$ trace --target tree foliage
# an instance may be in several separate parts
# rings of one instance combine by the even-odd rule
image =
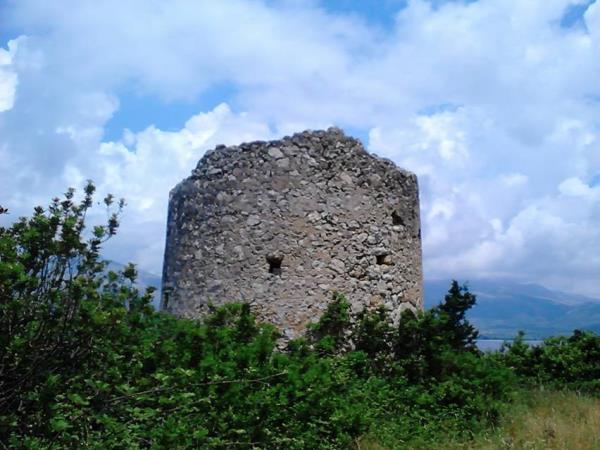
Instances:
[[[582,333],[568,342],[549,343],[543,354],[528,366],[533,350],[515,345],[502,357],[490,357],[475,350],[476,331],[464,316],[476,299],[455,281],[441,305],[427,312],[405,312],[398,325],[392,322],[385,308],[353,314],[344,296],[336,293],[325,313],[304,338],[293,341],[282,351],[279,331],[269,324],[257,323],[247,304],[230,304],[216,309],[202,321],[185,320],[154,311],[150,305],[152,290],[141,292],[135,286],[136,270],[131,264],[119,272],[110,271],[100,257],[101,245],[116,234],[122,202],[115,204],[111,195],[103,201],[108,213],[106,224],[88,228],[86,216],[93,203],[94,185],[88,183],[79,202],[73,190],[11,226],[0,229],[0,444],[20,448],[260,448],[279,449],[350,448],[358,437],[372,432],[392,436],[408,448],[419,439],[447,433],[467,434],[495,421],[514,384],[509,365],[516,371],[540,376],[540,371],[565,380],[597,377],[598,345],[592,337]],[[588,361],[579,371],[564,372],[575,359]],[[578,351],[577,355],[560,353],[565,344]]]
[[[473,325],[469,323],[465,316],[467,310],[475,304],[476,299],[465,286],[461,287],[456,280],[452,280],[451,286],[442,303],[424,312],[415,313],[409,309],[403,312],[394,342],[394,353],[397,359],[404,361],[408,375],[411,380],[421,380],[429,377],[438,378],[445,376],[447,371],[453,368],[452,359],[465,353],[479,353],[476,347],[477,331]]]
[[[100,246],[114,235],[118,227],[118,215],[124,204],[121,200],[112,213],[113,199],[110,195],[103,200],[108,214],[107,223],[87,231],[85,221],[86,215],[92,204],[94,185],[89,181],[84,190],[84,197],[77,203],[74,199],[74,189],[69,189],[62,200],[55,198],[47,208],[36,207],[31,218],[22,218],[8,228],[0,227],[0,411],[27,408],[27,396],[49,377],[64,377],[79,373],[82,367],[96,365],[103,356],[96,344],[108,330],[118,328],[127,311],[147,308],[151,292],[141,295],[132,285],[135,275],[135,268],[129,265],[120,273],[106,272],[106,263],[99,259]]]
[[[574,390],[600,394],[600,336],[588,331],[575,330],[571,336],[558,336],[547,338],[539,345],[532,346],[527,344],[524,339],[524,333],[520,332],[514,341],[503,346],[502,350],[497,356],[501,361],[529,384],[542,385],[557,388],[569,388]]]

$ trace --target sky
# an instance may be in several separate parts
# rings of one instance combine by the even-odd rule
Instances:
[[[367,149],[419,175],[425,278],[469,279],[500,276],[600,298],[600,3],[586,0],[320,0],[173,0],[169,2],[154,0],[0,0],[0,204],[11,211],[4,223],[30,213],[34,205],[44,205],[71,186],[81,188],[87,178],[95,181],[100,194],[110,192],[127,200],[119,234],[105,248],[106,258],[138,264],[140,269],[161,274],[169,190],[190,173],[204,152],[218,145],[279,138],[297,131],[338,126],[362,140]],[[99,207],[89,220],[102,221],[105,213]]]

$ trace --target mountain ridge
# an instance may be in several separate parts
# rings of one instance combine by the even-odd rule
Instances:
[[[484,278],[468,280],[467,286],[477,297],[477,304],[467,313],[467,317],[479,330],[482,338],[497,339],[513,339],[520,330],[525,332],[527,338],[538,339],[556,335],[570,334],[574,329],[583,329],[600,333],[600,299],[550,289],[536,283],[515,281],[505,278]],[[430,308],[440,303],[449,289],[451,280],[437,279],[429,279],[424,281],[424,308]],[[154,285],[160,293],[161,280],[160,276],[138,269],[138,283],[141,287]],[[112,261],[108,267],[113,270],[121,269],[125,265]],[[155,295],[154,306],[158,307],[159,295]]]
[[[467,284],[471,292],[477,296],[477,304],[467,313],[467,317],[479,329],[482,337],[502,339],[511,339],[522,329],[528,338],[538,339],[556,335],[570,334],[574,329],[584,329],[600,333],[600,299],[550,289],[535,283],[525,283],[503,278],[472,279]],[[429,308],[438,304],[443,298],[451,282],[444,280],[436,279],[424,281],[425,308]]]

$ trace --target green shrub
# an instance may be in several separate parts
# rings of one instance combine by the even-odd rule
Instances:
[[[463,317],[475,298],[454,282],[443,303],[432,311],[416,314],[405,313],[399,325],[393,326],[384,308],[354,316],[344,296],[336,294],[323,317],[312,327],[306,338],[291,342],[285,351],[276,350],[280,333],[271,325],[257,323],[247,304],[229,304],[215,310],[201,322],[182,319],[156,312],[150,306],[151,290],[141,294],[135,286],[135,267],[129,266],[121,272],[108,272],[99,255],[101,244],[117,232],[120,203],[106,225],[86,229],[85,216],[92,203],[94,188],[90,182],[85,188],[83,201],[76,203],[71,189],[62,200],[55,199],[47,210],[37,207],[32,217],[0,230],[0,442],[20,448],[230,448],[234,447],[283,449],[350,448],[358,436],[385,429],[403,443],[437,436],[442,428],[456,434],[468,433],[495,421],[511,387],[510,373],[498,360],[479,354],[473,347],[476,332]],[[104,201],[108,209],[113,204],[110,196]],[[584,338],[579,345],[587,349]]]
[[[477,330],[466,320],[465,315],[466,311],[475,304],[476,298],[470,293],[466,287],[460,287],[456,281],[452,281],[451,286],[443,302],[437,306],[426,311],[414,313],[410,310],[404,310],[397,331],[393,337],[393,348],[394,358],[401,364],[410,380],[416,382],[431,378],[438,379],[452,374],[455,365],[452,361],[459,355],[466,352],[475,354],[479,353],[476,347]]]
[[[575,330],[570,337],[562,336],[547,338],[538,346],[528,346],[524,340],[524,333],[520,333],[513,342],[505,345],[502,350],[500,357],[505,364],[530,383],[543,384],[557,388],[567,388],[589,392],[600,393],[600,336],[588,331]]]

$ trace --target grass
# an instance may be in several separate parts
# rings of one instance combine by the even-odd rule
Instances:
[[[444,438],[443,432],[430,442],[403,443],[381,444],[374,433],[358,441],[356,445],[357,450],[428,449],[453,450],[522,450],[589,450],[600,449],[600,399],[569,392],[535,390],[531,391],[523,391],[503,416],[498,428],[483,433],[468,441]]]
[[[557,449],[579,450],[600,449],[600,400],[570,392],[550,392],[541,390],[525,392],[524,396],[504,418],[497,435],[477,446],[465,448],[486,449],[504,448],[509,449]]]

